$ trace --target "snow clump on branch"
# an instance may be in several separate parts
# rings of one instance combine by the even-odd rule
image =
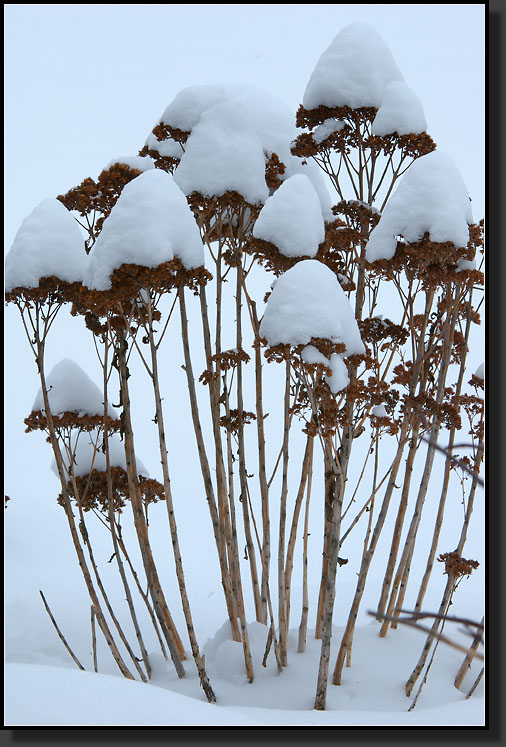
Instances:
[[[73,473],[75,477],[82,477],[88,475],[92,469],[98,472],[106,472],[106,457],[100,447],[94,445],[102,442],[102,438],[97,431],[83,434],[73,434],[70,441],[73,457]],[[109,434],[108,441],[109,463],[111,467],[120,467],[126,471],[126,462],[124,446],[118,434]],[[150,474],[136,454],[136,466],[137,474],[147,478]],[[65,452],[63,456],[67,470],[69,470],[70,464],[69,455]],[[57,476],[58,474],[55,458],[51,464],[51,469]]]
[[[228,192],[236,192],[251,204],[263,204],[271,192],[265,180],[265,167],[268,160],[274,153],[286,169],[279,175],[282,181],[297,173],[304,173],[311,181],[320,199],[324,219],[332,219],[330,196],[318,167],[291,155],[290,146],[296,135],[293,112],[286,103],[261,87],[250,85],[223,84],[192,86],[180,91],[159,118],[159,124],[173,134],[168,139],[159,141],[153,131],[147,138],[146,147],[151,154],[157,153],[175,160],[174,179],[186,195],[198,193],[208,197],[219,197]]]
[[[275,153],[284,164],[291,158],[289,147],[295,135],[295,128],[293,114],[288,105],[263,89],[253,85],[230,85],[205,85],[188,87],[179,92],[160,117],[159,122],[172,129],[189,134],[174,175],[176,182],[186,195],[196,192],[209,197],[221,195],[228,191],[235,191],[252,204],[263,203],[270,193],[265,180],[265,155]],[[157,149],[162,155],[166,150],[166,141],[155,143],[151,135],[146,142],[147,147]],[[171,145],[170,154],[177,155]]]
[[[402,179],[383,211],[380,221],[371,233],[367,246],[366,257],[369,262],[382,259],[391,259],[395,254],[398,236],[402,236],[407,242],[415,242],[423,238],[424,234],[428,232],[432,241],[437,243],[452,242],[457,247],[466,247],[469,240],[469,230],[468,225],[472,223],[472,214],[470,198],[460,172],[452,159],[442,151],[435,151],[414,161]]]
[[[267,339],[268,345],[288,344],[293,345],[308,344],[314,338],[324,338],[336,343],[345,343],[345,355],[363,354],[365,350],[352,308],[334,273],[325,265],[316,260],[309,259],[300,261],[276,280],[269,298],[260,327],[260,335]]]
[[[63,359],[56,364],[46,378],[46,385],[48,392],[48,399],[52,415],[56,416],[71,412],[76,413],[79,417],[100,415],[104,415],[104,399],[103,394],[99,388],[82,368],[75,361],[68,359]],[[40,388],[32,407],[32,412],[45,412],[42,390]],[[108,408],[108,416],[117,420],[118,414],[109,403]]]
[[[378,110],[372,128],[372,133],[381,136],[395,132],[401,135],[423,133],[427,127],[422,104],[417,96],[405,82],[402,74],[388,46],[376,29],[367,23],[357,22],[343,28],[320,58],[310,78],[303,97],[303,106],[307,111],[322,106],[333,108],[346,106],[354,109],[372,107]],[[327,119],[316,131],[316,143],[338,127]]]
[[[110,161],[104,169],[107,170],[116,164],[125,165],[131,169],[143,172],[156,167],[152,158],[143,156],[126,156],[115,158]]]
[[[15,288],[38,288],[40,278],[55,277],[68,283],[81,282],[85,273],[86,254],[84,248],[84,239],[73,216],[57,199],[49,198],[40,203],[24,220],[16,235],[5,262],[5,290],[7,294]]]
[[[308,256],[314,257],[325,237],[325,231],[320,202],[317,194],[309,178],[302,174],[296,174],[286,180],[272,196],[268,198],[258,217],[253,230],[253,236],[274,244],[283,255],[290,257]]]
[[[144,267],[155,268],[178,257],[186,269],[204,266],[204,249],[196,222],[184,196],[171,175],[159,169],[150,169],[141,174],[126,185],[107,219],[89,257],[89,267],[83,282],[88,288],[102,291],[111,288],[111,274],[125,264],[136,264]]]

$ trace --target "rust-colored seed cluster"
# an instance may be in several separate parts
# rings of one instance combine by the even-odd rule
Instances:
[[[100,217],[88,224],[89,237],[86,243],[86,251],[89,252],[100,232],[104,221],[109,215],[125,185],[141,174],[139,170],[131,168],[125,164],[117,163],[102,171],[96,181],[90,178],[85,179],[80,185],[57,197],[69,211],[75,211],[84,217],[89,216],[93,218],[94,213],[98,213]]]
[[[338,120],[343,124],[342,128],[331,133],[320,142],[315,141],[312,133],[303,133],[296,138],[292,146],[292,153],[300,157],[310,157],[326,152],[334,151],[348,154],[351,148],[360,146],[367,149],[388,155],[396,151],[407,157],[416,158],[432,152],[436,146],[432,139],[427,133],[400,135],[396,132],[383,136],[374,135],[370,134],[370,129],[377,112],[375,107],[364,107],[353,109],[347,106],[339,107],[330,107],[322,106],[309,110],[300,105],[297,114],[296,122],[298,127],[312,130],[330,118]]]
[[[74,478],[75,482],[71,481],[67,482],[67,489],[71,497],[86,511],[94,509],[107,513],[109,508],[109,493],[108,480],[111,480],[112,500],[112,507],[114,512],[121,512],[130,498],[129,486],[127,473],[122,467],[112,466],[108,473],[104,471],[93,470],[90,474]],[[144,506],[165,499],[163,486],[155,480],[139,476],[139,486]],[[58,504],[64,506],[64,499],[61,493],[58,498]]]
[[[231,409],[228,415],[222,416],[219,421],[221,426],[231,433],[236,433],[246,425],[250,423],[252,420],[256,420],[256,416],[253,412],[245,411],[240,411],[237,409]]]
[[[74,301],[72,313],[85,316],[90,314],[94,317],[105,317],[123,308],[130,310],[132,302],[139,300],[142,289],[148,289],[160,294],[166,293],[183,286],[190,288],[194,293],[198,293],[201,287],[211,280],[211,274],[203,267],[187,270],[178,257],[152,268],[134,264],[125,264],[114,270],[111,276],[111,288],[106,290],[91,290],[82,285],[79,295]],[[143,305],[139,303],[133,310],[133,317],[139,321],[145,321],[146,315]],[[91,322],[93,317],[86,317]]]
[[[437,558],[438,562],[441,562],[445,564],[444,574],[448,575],[456,579],[465,576],[471,575],[472,571],[479,567],[479,562],[474,560],[467,560],[454,551],[452,552],[442,554]]]
[[[104,415],[90,415],[86,414],[82,415],[74,411],[69,411],[56,415],[52,415],[52,419],[55,429],[60,429],[75,428],[84,431],[91,431],[104,425]],[[28,417],[24,420],[26,427],[25,432],[28,433],[37,430],[47,430],[48,424],[46,414],[42,411],[32,411]],[[107,416],[107,427],[109,431],[114,432],[120,429],[120,420]]]
[[[412,243],[398,242],[394,257],[388,260],[382,259],[367,264],[367,268],[372,274],[387,280],[391,280],[403,271],[409,280],[421,280],[424,289],[437,288],[452,282],[472,285],[484,283],[484,274],[477,270],[464,270],[458,271],[458,260],[474,260],[477,245],[472,234],[467,248],[458,248],[451,242],[434,242],[430,240],[430,236],[427,232],[421,240]]]
[[[50,305],[57,304],[72,303],[79,295],[81,287],[81,282],[69,283],[54,276],[40,278],[37,287],[33,288],[18,287],[5,294],[6,303],[17,303],[22,310],[24,308],[31,309],[33,304],[46,304]]]

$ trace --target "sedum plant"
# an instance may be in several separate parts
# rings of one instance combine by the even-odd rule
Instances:
[[[113,626],[142,681],[150,680],[151,668],[134,602],[134,591],[147,609],[165,657],[168,651],[179,677],[184,677],[185,643],[175,627],[159,574],[165,559],[155,555],[149,537],[148,504],[165,500],[181,603],[191,655],[208,702],[216,700],[196,635],[185,577],[172,491],[163,394],[174,374],[172,357],[163,354],[167,326],[179,323],[187,391],[202,483],[201,507],[208,508],[231,639],[242,646],[246,680],[253,683],[256,669],[274,655],[278,673],[305,650],[311,612],[321,648],[314,709],[325,710],[328,684],[341,685],[344,668],[351,666],[355,624],[379,546],[388,554],[376,610],[380,638],[395,630],[408,586],[417,590],[415,613],[420,613],[439,551],[448,579],[432,629],[405,689],[409,696],[435,645],[461,577],[459,561],[471,572],[477,562],[462,559],[483,457],[483,370],[471,376],[465,363],[473,324],[479,324],[482,299],[483,225],[473,223],[469,196],[456,165],[430,138],[421,102],[407,84],[383,38],[368,24],[356,23],[342,30],[316,64],[295,119],[285,104],[256,86],[196,86],[182,90],[163,112],[138,155],[118,160],[57,199],[43,202],[20,229],[6,262],[7,302],[17,305],[38,367],[41,390],[26,425],[47,431],[61,485],[60,497],[96,620],[123,675],[132,678],[111,631]],[[43,355],[54,317],[66,303],[92,334],[103,377],[101,390],[68,360],[46,377]],[[140,462],[131,411],[138,383],[131,381],[130,356],[140,359],[151,384],[160,455],[160,480],[149,477]],[[88,513],[93,511],[108,528],[140,655],[136,655],[113,608],[93,557]],[[363,537],[352,604],[332,662],[333,619],[349,535]],[[439,542],[444,517],[456,510],[451,501],[455,484],[460,485],[466,512],[451,554]],[[296,653],[289,644],[297,539],[301,550],[302,601]],[[415,578],[411,568],[421,521],[435,523],[423,577]],[[120,513],[134,525],[143,572],[138,573],[121,533]],[[254,661],[247,626],[252,619],[265,626],[264,660]],[[266,394],[278,385],[279,423],[277,434],[267,427]],[[422,513],[429,489],[440,494],[436,520]],[[458,431],[471,451],[462,461],[453,456]],[[320,511],[323,537],[309,537],[310,518]],[[314,610],[309,607],[308,578],[318,578],[319,591]],[[321,566],[309,566],[309,545],[321,542]],[[200,346],[206,369],[195,370],[195,348]],[[444,435],[444,467],[435,459]],[[116,386],[118,404],[112,407],[108,387]]]

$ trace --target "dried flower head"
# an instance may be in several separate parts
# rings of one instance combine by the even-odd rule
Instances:
[[[77,429],[88,432],[104,426],[104,415],[96,415],[82,414],[76,411],[67,411],[56,415],[52,415],[53,426],[57,431],[73,429]],[[38,430],[48,430],[48,422],[46,412],[39,410],[33,411],[24,420],[26,427],[25,432],[28,433]],[[114,432],[119,430],[121,424],[120,419],[112,418],[109,414],[107,417],[107,427],[109,431]]]
[[[455,579],[459,579],[465,576],[469,577],[474,569],[479,568],[479,562],[474,560],[466,560],[455,551],[442,554],[437,558],[438,562],[442,562],[445,563],[445,567],[444,574],[448,575]]]
[[[67,482],[67,489],[71,497],[86,511],[94,509],[107,513],[109,508],[108,477],[107,472],[103,471],[92,470],[91,474],[75,477],[75,490],[73,481]],[[121,512],[130,496],[127,472],[122,467],[116,466],[110,468],[109,474],[112,488],[112,507],[115,512]],[[164,487],[155,480],[141,476],[139,476],[139,488],[141,492],[143,503],[147,505],[165,499]],[[58,504],[64,505],[63,497],[61,493],[58,498]]]
[[[86,251],[89,252],[100,232],[104,221],[108,216],[116,203],[125,185],[141,174],[140,170],[132,168],[125,164],[117,163],[102,171],[96,181],[90,178],[85,179],[80,185],[57,197],[68,210],[77,212],[86,219],[89,236],[86,242]]]

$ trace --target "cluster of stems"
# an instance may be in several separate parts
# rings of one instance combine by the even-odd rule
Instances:
[[[152,385],[163,488],[181,603],[191,652],[203,690],[211,703],[216,699],[198,645],[183,568],[170,477],[162,393],[171,376],[159,356],[168,323],[179,313],[182,355],[203,491],[210,515],[231,638],[242,646],[247,681],[254,682],[256,665],[265,664],[272,650],[279,674],[287,666],[296,548],[300,548],[301,574],[297,581],[302,593],[297,653],[305,652],[310,615],[310,543],[321,542],[322,554],[314,629],[321,648],[314,707],[322,711],[326,706],[339,569],[348,562],[341,553],[351,533],[363,532],[363,548],[356,569],[356,588],[337,650],[331,682],[340,686],[344,667],[350,667],[355,628],[371,565],[381,542],[390,547],[376,612],[382,638],[394,627],[404,602],[423,511],[429,492],[440,496],[424,573],[418,580],[415,611],[420,613],[434,566],[445,515],[455,513],[454,484],[461,483],[465,510],[455,552],[462,556],[472,512],[483,454],[481,397],[468,394],[466,358],[473,323],[478,321],[480,272],[457,272],[452,261],[439,257],[428,237],[390,267],[369,265],[365,256],[369,235],[400,177],[415,159],[433,148],[425,137],[420,143],[378,139],[371,136],[371,112],[345,112],[345,135],[314,145],[310,155],[325,173],[336,193],[335,224],[327,224],[327,239],[317,257],[346,278],[349,298],[366,347],[366,355],[347,357],[349,385],[331,396],[321,370],[303,363],[299,349],[286,345],[275,355],[260,335],[259,303],[252,277],[264,268],[249,244],[259,209],[234,193],[211,199],[193,194],[189,199],[205,246],[213,283],[200,282],[192,287],[200,313],[200,329],[189,324],[188,289],[183,279],[165,293],[155,282],[140,284],[133,298],[113,297],[92,332],[103,371],[104,416],[93,446],[105,453],[107,479],[103,505],[91,509],[108,529],[140,655],[135,654],[110,603],[94,559],[85,508],[85,488],[74,474],[75,429],[59,428],[52,420],[44,370],[46,336],[63,301],[16,299],[38,366],[49,435],[62,487],[61,497],[76,553],[90,597],[96,670],[95,621],[124,677],[149,680],[151,670],[131,587],[132,583],[147,611],[166,659],[169,655],[180,678],[184,675],[185,650],[169,610],[149,536],[148,508],[138,471],[131,407],[130,355],[139,355]],[[107,391],[113,373],[119,386],[126,478],[125,490],[140,552],[145,590],[123,541],[108,450],[110,430]],[[284,367],[280,393],[280,424],[276,444],[265,426],[266,357]],[[432,632],[440,633],[460,579],[449,572]],[[254,662],[248,634],[248,615],[267,629],[263,661]],[[323,538],[310,538],[315,474],[324,487],[318,503],[323,511]],[[469,421],[468,473],[461,472],[453,450],[466,417]],[[409,696],[438,640],[430,634],[405,689]],[[193,368],[191,338],[200,340],[207,368],[203,373]],[[437,459],[438,438],[448,434],[443,469]],[[305,431],[303,459],[293,459],[293,444]],[[167,293],[172,304],[162,320],[162,299]],[[470,661],[468,656],[455,680],[460,684]],[[374,405],[385,406],[387,416],[374,416]],[[359,436],[368,441],[367,449],[355,446]],[[87,239],[88,249],[97,236],[95,227]],[[234,348],[223,347],[233,332]],[[428,274],[426,256],[435,251]],[[385,308],[395,321],[379,316]],[[212,423],[207,435],[203,422]]]

